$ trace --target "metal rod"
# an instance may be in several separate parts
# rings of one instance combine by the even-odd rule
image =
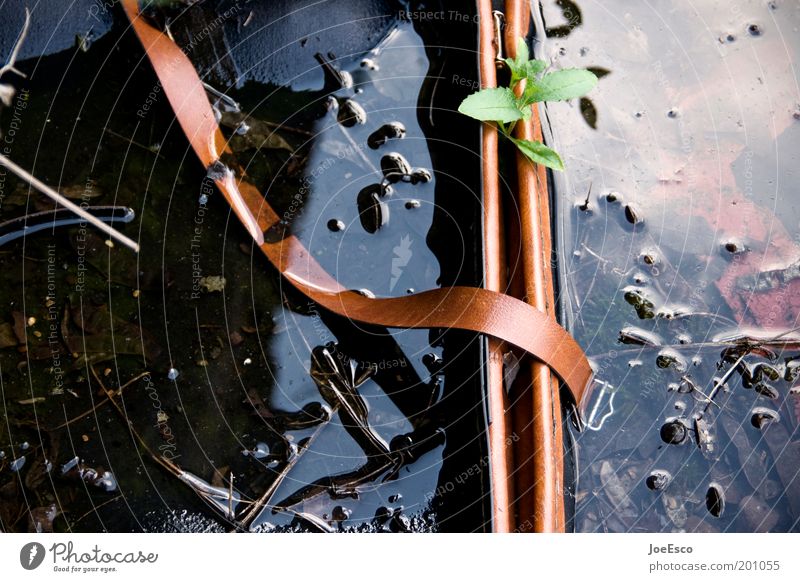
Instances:
[[[68,209],[111,237],[138,253],[139,251],[139,244],[119,232],[54,190],[42,182],[12,161],[4,155],[0,154],[0,165],[6,166],[19,177],[26,181],[32,186],[58,203]]]

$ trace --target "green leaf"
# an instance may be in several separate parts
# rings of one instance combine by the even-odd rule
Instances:
[[[540,73],[545,69],[547,65],[544,61],[538,60],[529,60],[526,64],[526,76],[529,81],[534,81],[536,76]]]
[[[567,69],[549,73],[545,75],[535,83],[529,83],[525,91],[524,99],[526,103],[567,100],[583,96],[591,90],[597,83],[597,78],[591,71],[579,69]]]
[[[523,118],[524,114],[517,105],[517,99],[512,90],[505,87],[484,89],[465,98],[459,106],[458,111],[473,118],[483,121],[496,121],[502,123],[507,123]]]
[[[516,52],[516,60],[518,65],[521,65],[529,60],[529,52],[527,44],[523,37],[518,37],[517,41]]]
[[[511,74],[510,85],[513,87],[519,80],[525,76],[525,70],[520,68],[515,60],[510,58],[506,58],[505,62],[508,67]]]
[[[541,143],[536,141],[521,140],[514,138],[510,138],[517,146],[520,151],[533,162],[538,163],[555,170],[563,171],[564,167],[561,158],[555,151]]]
[[[519,81],[529,76],[528,70],[531,62],[536,63],[542,61],[529,61],[529,50],[526,42],[523,37],[517,37],[516,58],[512,59],[508,58],[504,60],[511,73],[511,85],[512,87]]]

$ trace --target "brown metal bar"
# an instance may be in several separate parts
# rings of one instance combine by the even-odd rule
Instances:
[[[529,523],[533,532],[565,532],[565,515],[563,497],[563,442],[561,409],[558,380],[552,375],[548,366],[533,361],[530,366],[530,427],[523,411],[515,415],[516,423],[524,423],[524,440],[533,439],[531,467],[518,470],[519,490],[531,493],[520,496],[517,504],[519,524]],[[555,319],[554,291],[550,261],[552,252],[549,199],[545,168],[529,161],[524,155],[517,153],[516,167],[518,178],[517,202],[519,207],[521,227],[522,272],[525,292],[523,300]],[[505,43],[509,56],[515,57],[517,38],[527,36],[530,20],[529,3],[521,0],[506,0],[506,17]],[[534,108],[531,120],[517,124],[516,136],[521,139],[542,140],[538,111]]]
[[[510,443],[511,420],[503,378],[503,342],[490,337],[488,341],[487,381],[488,408],[490,421],[488,429],[492,499],[493,531],[505,533],[512,531],[514,520],[513,502],[514,494],[511,473],[513,461]],[[493,291],[504,292],[506,285],[505,269],[506,265],[502,204],[500,192],[498,154],[498,130],[492,124],[482,124],[482,164],[484,260],[484,283],[486,288]],[[496,68],[495,57],[500,39],[495,37],[491,0],[478,0],[479,30],[479,67],[482,88],[496,87]]]

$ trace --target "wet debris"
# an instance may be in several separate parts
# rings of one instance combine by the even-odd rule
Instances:
[[[392,152],[383,156],[380,163],[382,172],[385,180],[391,183],[397,182],[412,174],[412,168],[408,161],[400,153]]]
[[[712,460],[716,459],[717,450],[716,441],[716,432],[714,426],[713,420],[707,415],[694,419],[694,426],[696,442],[704,457]]]
[[[213,276],[204,276],[199,279],[199,285],[205,292],[221,292],[225,290],[226,280],[222,275],[215,275]]]
[[[31,533],[53,533],[53,523],[59,512],[58,511],[55,503],[45,506],[37,507],[31,510],[28,515],[28,531]]]
[[[347,99],[341,102],[340,101],[337,115],[337,119],[340,124],[345,127],[351,127],[365,124],[367,120],[367,113],[361,105],[353,99]]]
[[[716,483],[711,483],[706,493],[706,508],[711,515],[718,518],[722,516],[725,508],[725,495],[721,486]]]
[[[753,409],[751,417],[751,424],[757,429],[762,430],[772,423],[780,421],[780,416],[776,410],[764,407],[757,407]]]
[[[650,296],[649,289],[640,287],[629,286],[623,289],[624,297],[625,301],[634,307],[638,317],[641,319],[651,319],[655,317],[656,313],[655,304]]]
[[[372,149],[377,149],[386,143],[391,139],[401,139],[405,137],[406,133],[406,128],[402,123],[394,121],[383,125],[369,136],[367,140],[367,144]]]
[[[686,425],[680,420],[676,419],[667,422],[660,428],[660,436],[663,442],[676,445],[684,443],[687,439],[688,435],[688,431]]]
[[[368,186],[358,194],[357,201],[360,221],[363,229],[370,234],[374,234],[382,227],[388,223],[390,214],[388,205],[383,201],[374,186]]]
[[[331,517],[334,522],[340,523],[345,521],[350,518],[351,514],[352,514],[351,510],[341,505],[337,505],[332,509]]]
[[[9,464],[9,468],[11,472],[18,472],[26,465],[27,459],[25,455],[23,455],[13,459]]]
[[[178,475],[181,480],[188,485],[203,499],[213,507],[229,519],[235,519],[236,510],[241,500],[239,493],[231,487],[227,489],[222,487],[216,487],[193,474],[182,470]]]
[[[672,476],[668,471],[660,470],[653,470],[645,481],[646,485],[650,490],[657,491],[661,491],[665,489],[672,480]]]
[[[625,206],[624,214],[625,212],[625,218],[628,223],[635,226],[642,226],[644,223],[644,217],[637,208],[629,204]]]
[[[725,255],[731,256],[740,255],[749,251],[749,248],[741,242],[736,240],[730,240],[722,244],[722,249]]]
[[[777,512],[758,494],[754,494],[743,497],[740,503],[740,511],[747,525],[749,531],[756,533],[765,533],[773,530],[778,523],[780,518]]]
[[[680,372],[686,371],[688,367],[688,364],[681,354],[674,350],[670,349],[664,349],[657,354],[656,361],[656,366],[661,369],[674,369]]]
[[[612,465],[608,460],[603,460],[600,465],[599,477],[605,493],[608,499],[618,513],[623,516],[630,516],[635,515],[635,507],[629,496],[628,476],[626,474],[624,479],[617,474]]]
[[[353,79],[351,74],[347,71],[343,71],[334,64],[336,57],[334,53],[330,52],[326,55],[317,52],[313,57],[320,63],[324,76],[324,87],[327,92],[334,92],[343,89],[348,89],[353,87]]]
[[[388,443],[373,430],[369,423],[367,403],[357,391],[358,387],[375,374],[376,368],[361,366],[341,352],[334,346],[317,346],[312,352],[311,367],[309,372],[323,397],[330,406],[338,410],[344,424],[364,449],[381,455],[390,455]]]
[[[342,220],[338,219],[330,219],[327,223],[327,228],[332,232],[340,232],[346,229],[346,225]]]
[[[264,459],[271,456],[270,447],[266,443],[258,442],[253,449],[247,449],[242,452],[243,456],[249,456],[255,459]]]
[[[118,487],[115,476],[110,471],[106,471],[101,468],[97,469],[86,466],[77,456],[61,466],[61,476],[66,479],[78,480],[108,492],[116,491]]]
[[[686,524],[690,513],[686,507],[686,499],[664,492],[661,497],[665,512],[667,517],[674,526],[678,528],[683,528]]]

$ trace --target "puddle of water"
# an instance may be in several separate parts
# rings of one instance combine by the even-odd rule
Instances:
[[[790,2],[707,2],[697,6],[546,1],[541,14],[549,36],[536,50],[556,67],[591,67],[604,73],[589,102],[553,104],[546,109],[552,143],[563,156],[568,170],[555,176],[562,317],[592,359],[606,388],[598,388],[590,405],[592,430],[574,434],[578,460],[574,529],[582,531],[797,531],[800,516],[798,482],[795,476],[798,454],[797,342],[745,349],[731,345],[744,336],[775,337],[798,326],[798,278],[800,209],[790,187],[796,180],[800,133],[797,86],[791,65],[800,54],[796,32],[800,15]]]
[[[92,203],[131,206],[137,219],[121,228],[139,240],[144,251],[136,258],[79,225],[9,243],[2,250],[0,336],[5,413],[11,421],[0,428],[0,449],[12,460],[24,457],[13,448],[22,439],[33,445],[16,477],[0,462],[0,486],[10,501],[0,504],[0,525],[9,530],[26,529],[25,494],[36,491],[55,530],[215,531],[229,527],[219,516],[236,510],[241,515],[285,473],[266,510],[255,514],[250,524],[258,530],[477,530],[489,528],[487,476],[480,472],[454,488],[455,478],[485,457],[482,375],[473,373],[484,354],[481,340],[454,332],[369,330],[319,311],[291,289],[263,262],[188,150],[151,72],[140,65],[141,49],[130,34],[115,51],[119,27],[84,51],[68,51],[42,58],[24,88],[25,106],[3,112],[3,133],[17,132],[11,155],[45,181]],[[435,91],[438,79],[457,71],[461,78],[476,77],[471,18],[450,30],[446,39],[428,23],[407,23],[380,3],[363,3],[365,36],[342,35],[343,43],[304,35],[302,14],[290,15],[292,43],[262,62],[246,60],[265,51],[261,30],[289,5],[261,7],[230,20],[191,46],[212,84],[226,80],[219,70],[201,64],[223,42],[231,45],[232,97],[245,115],[218,106],[240,162],[318,261],[347,286],[386,297],[446,285],[480,283],[479,232],[460,225],[479,224],[479,164],[463,165],[480,148],[474,127],[453,128],[457,104],[470,87]],[[10,176],[3,180],[3,220],[43,206]],[[335,389],[319,383],[332,372],[309,374],[320,349],[334,342]],[[101,386],[123,394],[124,411],[142,440],[129,432]],[[149,461],[146,447],[177,465],[183,472],[178,479]],[[50,460],[57,468],[78,458],[71,473],[93,476],[92,483],[45,470]],[[354,6],[335,13],[345,31],[353,18]],[[338,86],[328,86],[321,60],[340,81]],[[265,66],[270,59],[288,63],[282,70]]]

